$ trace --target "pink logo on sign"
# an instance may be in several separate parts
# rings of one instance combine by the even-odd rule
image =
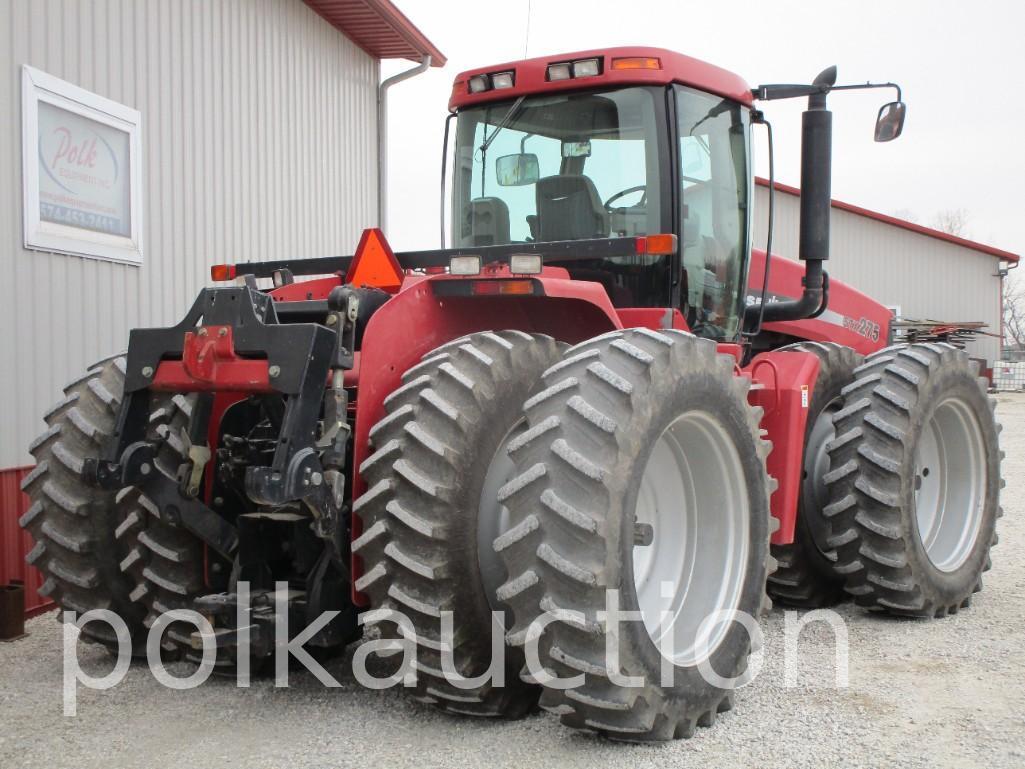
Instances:
[[[43,155],[44,147],[40,143],[40,153],[44,168],[53,181],[66,191],[74,194],[83,192],[90,187],[110,190],[117,181],[119,173],[117,158],[113,148],[99,135],[92,132],[88,135],[80,129],[78,133],[64,125],[54,127],[46,148],[47,157]]]

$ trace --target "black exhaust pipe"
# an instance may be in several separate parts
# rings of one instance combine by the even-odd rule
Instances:
[[[827,94],[836,81],[836,66],[825,70],[816,77],[811,87],[815,89],[808,97],[808,107],[802,117],[802,148],[799,258],[806,263],[802,296],[795,300],[766,303],[763,309],[762,321],[769,322],[803,319],[820,314],[825,308],[827,301],[827,278],[821,262],[829,258],[831,199],[831,158],[832,114],[826,107]]]

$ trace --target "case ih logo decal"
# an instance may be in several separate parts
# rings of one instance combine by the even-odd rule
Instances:
[[[129,138],[127,133],[42,101],[39,106],[40,219],[47,221],[122,236],[130,235],[128,166]]]
[[[873,341],[878,341],[880,336],[880,328],[878,324],[866,318],[854,319],[843,315],[843,326],[849,330]]]

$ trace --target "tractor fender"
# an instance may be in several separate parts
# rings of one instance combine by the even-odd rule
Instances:
[[[770,498],[771,513],[779,522],[779,527],[772,537],[772,545],[788,544],[793,541],[802,476],[807,417],[820,366],[819,358],[810,352],[777,350],[759,354],[740,372],[752,379],[750,402],[765,409],[760,425],[773,445],[767,461],[767,473],[777,480],[778,486]]]
[[[361,355],[355,419],[353,500],[366,489],[358,473],[358,466],[368,454],[367,438],[370,428],[384,416],[383,404],[386,397],[400,385],[402,374],[418,362],[425,354],[449,341],[474,332],[505,329],[547,334],[561,341],[573,344],[611,330],[622,328],[622,324],[601,284],[573,280],[559,276],[560,271],[546,271],[536,278],[544,292],[544,296],[438,296],[433,289],[435,283],[455,279],[446,275],[431,276],[412,282],[408,278],[402,290],[382,306],[371,318],[364,333]]]

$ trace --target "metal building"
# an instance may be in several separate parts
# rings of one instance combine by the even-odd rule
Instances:
[[[123,348],[129,328],[175,323],[208,280],[212,262],[347,253],[355,247],[362,229],[378,222],[378,107],[381,58],[400,58],[442,66],[446,58],[387,0],[217,0],[7,1],[0,17],[0,193],[0,268],[9,286],[0,349],[5,371],[0,383],[0,465],[2,534],[5,544],[18,551],[17,513],[25,498],[14,490],[30,459],[26,446],[44,427],[39,417],[58,398],[62,386],[96,360]],[[96,186],[100,196],[119,190],[113,201],[78,199],[71,180]],[[22,558],[0,560],[0,584],[18,575]],[[66,119],[85,132],[79,141],[57,121]],[[91,166],[108,165],[109,178]]]
[[[979,335],[965,346],[970,355],[985,361],[987,370],[1000,358],[1002,325],[1001,288],[1002,276],[1019,262],[1019,255],[836,200],[832,203],[830,259],[825,265],[830,275],[849,284],[900,313],[901,317],[948,322],[985,322],[987,335]],[[776,182],[773,253],[796,259],[799,239],[799,189]],[[768,205],[768,181],[759,178],[756,186],[754,247],[765,248]]]

